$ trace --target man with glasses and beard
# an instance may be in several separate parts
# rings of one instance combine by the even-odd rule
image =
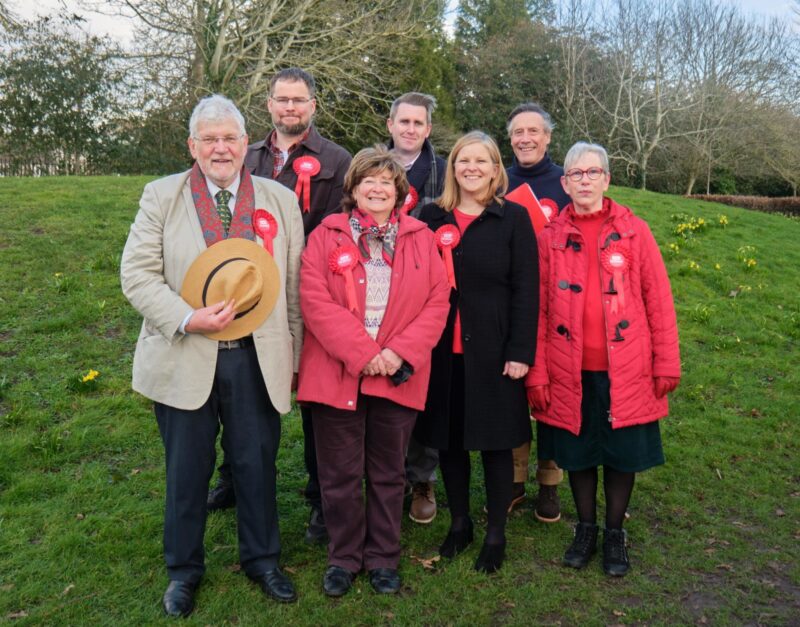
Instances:
[[[251,144],[248,148],[244,166],[251,174],[273,179],[297,193],[306,238],[327,215],[339,212],[345,174],[350,164],[351,156],[345,149],[320,135],[313,123],[316,106],[316,88],[314,78],[301,68],[289,68],[275,73],[270,82],[270,90],[267,106],[274,128],[264,140]],[[311,412],[305,407],[301,407],[304,438],[304,458],[309,477],[304,492],[311,511],[305,538],[309,543],[327,544],[328,536],[322,511]],[[234,507],[236,499],[227,462],[223,461],[219,469],[218,483],[208,494],[208,511]]]

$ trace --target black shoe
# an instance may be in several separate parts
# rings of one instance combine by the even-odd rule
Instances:
[[[329,541],[329,537],[326,526],[324,517],[321,509],[317,507],[312,507],[311,510],[307,529],[305,535],[305,542],[312,544],[327,545]]]
[[[488,574],[495,573],[502,565],[505,555],[506,541],[499,544],[488,544],[484,542],[474,567],[476,571]]]
[[[208,512],[233,508],[236,504],[236,498],[233,484],[228,480],[220,477],[215,487],[210,490],[207,497],[207,510]]]
[[[340,597],[347,593],[351,587],[353,582],[354,576],[350,571],[338,566],[333,565],[328,567],[324,575],[323,582],[323,589],[326,595],[332,597]]]
[[[171,580],[163,596],[163,609],[168,616],[175,617],[186,617],[190,615],[194,607],[194,595],[198,585],[182,581]]]
[[[621,577],[626,575],[630,568],[630,564],[626,546],[626,534],[624,530],[620,529],[604,529],[603,554],[603,570],[607,575]]]
[[[370,584],[377,593],[384,594],[393,594],[399,591],[401,584],[400,578],[397,570],[388,568],[377,568],[369,571],[369,576]]]
[[[264,594],[279,602],[288,603],[296,601],[297,597],[294,586],[287,576],[282,573],[279,568],[274,568],[258,575],[252,576],[248,575],[249,578],[260,586]]]
[[[456,531],[450,530],[441,546],[439,548],[439,554],[443,557],[451,559],[466,549],[473,541],[474,535],[472,519],[468,519],[468,524],[466,528],[461,530]]]
[[[579,569],[585,567],[588,563],[592,555],[596,552],[598,532],[598,527],[596,524],[584,523],[578,523],[575,528],[573,541],[565,553],[563,559],[563,564],[570,567]]]

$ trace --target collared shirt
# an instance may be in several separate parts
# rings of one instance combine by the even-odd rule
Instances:
[[[273,167],[272,178],[275,179],[282,171],[287,161],[289,156],[307,137],[311,128],[310,126],[285,152],[275,144],[276,132],[274,129],[270,134],[267,141],[267,145],[273,157]]]
[[[232,194],[232,195],[228,203],[231,214],[233,216],[235,209],[238,190],[240,183],[240,174],[238,174],[232,184],[224,188]],[[216,193],[222,189],[215,184],[206,176],[206,183],[211,197],[215,199],[216,203]]]
[[[405,164],[405,170],[408,171],[411,169],[419,158],[422,153],[422,151],[420,151],[409,162]]]

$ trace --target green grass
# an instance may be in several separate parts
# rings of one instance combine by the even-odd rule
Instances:
[[[307,511],[299,494],[304,482],[299,414],[286,416],[279,458],[279,496],[284,564],[298,586],[300,602],[287,608],[265,600],[237,569],[235,515],[230,511],[210,516],[206,535],[207,571],[191,624],[570,624],[796,624],[800,615],[800,441],[798,379],[800,360],[800,223],[789,218],[614,187],[609,194],[648,220],[667,260],[679,316],[684,376],[662,428],[667,464],[638,477],[627,526],[633,570],[623,581],[603,576],[597,559],[579,573],[559,565],[576,517],[566,482],[560,489],[565,519],[554,526],[534,522],[529,503],[510,518],[507,565],[495,577],[480,576],[471,569],[481,540],[455,561],[426,570],[419,559],[432,557],[448,526],[446,509],[428,527],[403,522],[402,592],[394,598],[377,597],[362,576],[351,594],[336,602],[323,597],[320,584],[326,563],[325,550],[302,543]],[[167,583],[161,555],[163,452],[149,402],[130,391],[130,367],[141,318],[121,296],[118,278],[119,257],[146,178],[0,179],[0,456],[0,619],[22,624],[149,624],[161,622],[160,597]],[[484,525],[480,464],[473,482],[473,515]],[[687,239],[674,233],[678,225],[694,218],[707,222]],[[92,368],[101,373],[92,384],[79,382]],[[729,218],[725,229],[719,223],[719,213]]]

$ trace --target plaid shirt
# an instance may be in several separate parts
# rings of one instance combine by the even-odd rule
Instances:
[[[309,127],[298,139],[295,143],[291,145],[285,153],[275,145],[274,141],[276,136],[276,132],[274,129],[270,134],[267,143],[269,149],[273,157],[273,166],[272,179],[276,179],[283,169],[287,156],[293,152],[307,137],[311,127]]]

